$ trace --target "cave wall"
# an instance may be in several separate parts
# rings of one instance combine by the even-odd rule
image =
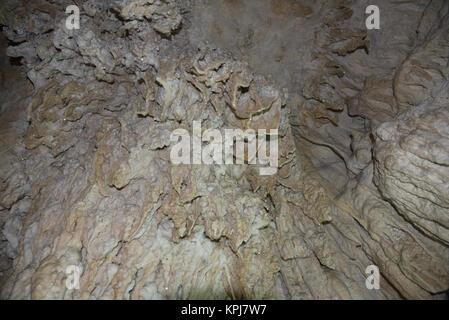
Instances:
[[[0,298],[7,299],[440,299],[449,287],[449,31],[449,2],[442,0],[376,1],[381,10],[381,30],[366,30],[365,23],[367,1],[182,0],[75,1],[81,12],[80,30],[68,30],[65,26],[67,1],[4,1],[0,5],[0,22],[2,26],[0,132]],[[180,127],[192,132],[193,121],[201,121],[202,129],[279,129],[279,165],[276,175],[264,176],[252,165],[175,165],[170,162],[171,132]],[[370,265],[379,266],[381,290],[367,290],[365,268]],[[66,269],[71,265],[81,266],[80,289],[68,289]]]

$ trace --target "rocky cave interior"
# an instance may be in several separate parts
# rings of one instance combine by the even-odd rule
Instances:
[[[449,0],[163,0],[1,0],[0,5],[0,299],[447,299],[449,286]],[[203,129],[278,129],[278,167],[275,175],[262,176],[252,164],[176,165],[170,162],[171,134],[177,127],[191,131],[193,121],[200,121]],[[367,30],[365,8],[373,3],[380,8],[380,29]],[[369,290],[366,285],[366,267],[376,265],[380,273],[380,290]],[[80,28],[71,30],[66,27],[68,5],[76,5],[80,12]],[[67,288],[67,266],[80,266],[79,288]]]

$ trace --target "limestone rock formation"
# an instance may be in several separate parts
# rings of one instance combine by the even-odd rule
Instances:
[[[0,298],[9,299],[443,299],[449,287],[449,2],[443,0],[377,1],[381,11],[381,30],[367,30],[365,24],[367,1],[257,0],[200,0],[24,1],[6,0],[0,3],[0,22],[2,26],[0,94]],[[195,139],[194,122],[201,123],[201,134],[216,128],[224,137],[226,129],[278,129],[278,162],[275,175],[261,175],[262,164],[250,164],[250,152],[245,149],[243,159],[233,159],[233,150],[223,155],[234,164],[173,164],[170,154],[177,142],[171,138],[174,131],[181,128]],[[366,267],[376,265],[380,272],[380,290],[370,290],[366,285]],[[75,4],[80,8],[80,29],[68,30],[66,7]],[[66,286],[69,266],[80,267],[79,289]],[[247,147],[252,141],[237,136]],[[201,143],[204,149],[215,142]]]

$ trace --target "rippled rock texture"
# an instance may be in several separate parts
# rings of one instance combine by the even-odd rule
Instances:
[[[11,299],[442,299],[449,288],[449,2],[444,0],[376,1],[381,10],[381,30],[367,30],[365,25],[367,1],[257,0],[152,0],[74,1],[81,11],[80,30],[67,30],[65,9],[72,1],[28,1],[4,0],[0,5],[2,32],[0,92],[0,298]],[[194,121],[200,121],[202,129],[278,129],[279,156],[276,175],[262,176],[257,165],[174,165],[169,158],[175,142],[169,136],[180,127],[192,133]],[[365,284],[367,266],[376,265],[380,271],[380,290],[369,290]],[[67,266],[81,267],[79,289],[66,287]]]

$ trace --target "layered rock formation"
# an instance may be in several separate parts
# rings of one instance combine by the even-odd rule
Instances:
[[[365,24],[367,1],[195,0],[154,0],[74,1],[81,11],[80,30],[67,30],[65,9],[72,1],[6,1],[1,2],[0,18],[3,34],[0,121],[1,134],[0,156],[0,298],[9,299],[442,299],[449,287],[449,2],[442,0],[396,1],[379,0],[382,29],[367,31]],[[169,137],[179,127],[193,133],[193,121],[200,121],[203,132],[209,129],[278,129],[279,158],[276,175],[260,175],[260,166],[249,164],[172,164],[169,156],[176,142]],[[380,290],[367,289],[365,269],[370,265],[380,267]],[[66,287],[67,267],[74,265],[81,268],[79,289]]]

